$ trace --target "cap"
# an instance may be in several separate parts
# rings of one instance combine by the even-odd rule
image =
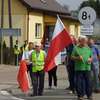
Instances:
[[[35,42],[35,46],[41,46],[41,43],[39,42]]]
[[[80,35],[79,37],[80,41],[82,39],[87,39],[87,36],[83,35]]]

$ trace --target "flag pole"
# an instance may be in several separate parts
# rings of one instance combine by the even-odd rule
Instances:
[[[74,43],[73,44],[73,45],[78,55],[81,56],[79,52]],[[82,61],[85,65],[85,62],[82,56]]]

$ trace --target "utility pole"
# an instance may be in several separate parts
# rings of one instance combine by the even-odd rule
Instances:
[[[3,28],[4,22],[4,0],[2,0],[1,3],[1,30]],[[3,52],[2,48],[3,50],[2,43],[3,45],[2,38],[2,33],[1,31],[0,42],[0,57],[1,61],[0,59],[1,65],[3,61],[3,53],[2,50]]]
[[[11,8],[11,0],[8,0],[8,9],[9,21],[9,28],[12,28],[12,21]],[[10,36],[10,47],[12,50],[13,46],[13,38],[14,37]]]
[[[3,28],[4,16],[4,0],[2,0],[1,3],[1,28]]]

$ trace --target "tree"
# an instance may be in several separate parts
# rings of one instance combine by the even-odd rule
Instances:
[[[94,8],[95,12],[96,10],[97,16],[98,17],[100,18],[100,1],[98,0],[87,0],[89,1],[85,1],[80,5],[79,9],[83,8],[84,7],[89,6],[93,8]]]
[[[96,8],[95,9],[99,18],[100,18],[100,1],[98,0],[96,0]]]

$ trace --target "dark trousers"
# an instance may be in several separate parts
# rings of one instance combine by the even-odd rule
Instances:
[[[71,89],[74,93],[75,89],[75,76],[74,63],[72,63],[68,65],[67,67],[68,75],[69,83],[70,91]]]
[[[52,80],[54,80],[54,86],[57,86],[57,75],[56,74],[57,70],[57,66],[48,72],[49,78],[49,85],[51,88],[52,84]]]
[[[89,71],[76,71],[76,80],[77,84],[76,85],[76,89],[78,97],[83,97],[86,93],[87,97],[90,97],[92,94],[92,85],[91,76],[91,72]]]
[[[30,75],[31,81],[32,83],[32,73],[33,75],[32,70],[32,64],[28,64],[30,65],[27,65],[27,68]]]
[[[19,57],[16,53],[15,55],[15,66],[18,66],[19,62]]]
[[[38,71],[40,72],[36,72],[32,73],[32,81],[33,91],[33,95],[42,95],[43,94],[44,84],[44,71]]]

